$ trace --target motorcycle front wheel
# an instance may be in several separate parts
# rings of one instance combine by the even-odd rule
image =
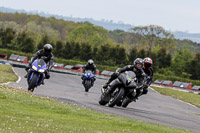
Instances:
[[[85,92],[88,92],[91,86],[91,81],[90,80],[86,80],[84,85],[85,89]]]
[[[38,75],[39,74],[34,73],[32,78],[29,84],[28,91],[29,91],[33,92],[37,81]]]
[[[116,105],[122,98],[125,92],[123,88],[115,88],[119,90],[113,92],[114,94],[113,98],[112,96],[108,104],[109,107],[112,107]],[[112,95],[112,94],[111,93],[111,95]]]

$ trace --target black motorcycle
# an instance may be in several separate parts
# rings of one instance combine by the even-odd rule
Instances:
[[[130,103],[135,96],[136,94],[137,82],[135,73],[132,71],[128,71],[124,73],[126,74],[120,74],[117,79],[116,79],[109,85],[108,89],[104,90],[103,88],[101,89],[102,93],[99,102],[100,105],[106,105],[108,102],[108,106],[111,107],[116,106],[114,105],[125,107]]]

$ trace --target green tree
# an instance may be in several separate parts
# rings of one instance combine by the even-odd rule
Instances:
[[[200,80],[200,52],[198,52],[195,57],[196,58],[192,59],[191,63],[188,65],[187,69],[188,71],[191,75],[191,79]]]
[[[133,61],[137,58],[138,52],[136,48],[134,46],[130,51],[128,56],[128,60],[129,64],[133,64]]]
[[[34,40],[32,38],[28,37],[27,36],[24,40],[24,44],[22,50],[24,52],[29,53],[33,53],[35,50],[35,45],[36,47]]]
[[[8,48],[12,49],[12,45],[11,44],[12,40],[14,40],[16,36],[16,32],[12,29],[10,28],[8,28],[4,30],[2,29],[1,28],[0,34],[2,42],[2,47],[4,48]]]
[[[190,65],[191,59],[191,54],[189,50],[185,48],[181,49],[183,50],[178,50],[175,54],[172,59],[172,64],[171,66],[174,72],[177,76],[188,78],[190,76],[187,72],[188,67],[187,67],[189,63]]]
[[[59,57],[63,57],[63,50],[64,46],[62,41],[60,40],[59,39],[56,43],[56,46],[54,50],[55,52],[54,51],[55,55],[55,56]]]
[[[127,60],[127,57],[125,49],[121,46],[120,45],[116,45],[118,46],[115,46],[112,48],[113,50],[112,54],[111,52],[110,55],[111,59],[115,62],[115,65],[124,64],[126,64]]]
[[[78,43],[74,43],[73,53],[73,57],[75,58],[79,58],[83,55],[80,54],[81,48],[79,43],[77,42]],[[90,52],[90,51],[89,50],[89,52]]]
[[[68,42],[66,42],[66,44],[64,48],[63,55],[64,58],[67,59],[72,59],[73,58],[73,54],[72,47],[73,49],[72,45]]]
[[[84,43],[88,43],[94,46],[97,46],[103,43],[107,40],[107,31],[101,27],[94,26],[94,25],[90,23],[86,23],[84,24],[80,26],[79,26],[73,30],[70,34],[68,38],[68,41],[72,42],[73,41],[80,43],[78,44]]]
[[[42,38],[37,47],[38,49],[42,49],[46,43],[47,44],[50,43],[50,40],[48,35],[46,34],[45,33],[42,37]]]
[[[143,49],[142,49],[138,51],[137,58],[145,58],[146,56],[146,51]]]
[[[99,47],[97,52],[96,59],[99,64],[109,65],[114,64],[113,61],[110,56],[111,45],[107,44],[101,44],[103,45],[99,45],[101,46]]]
[[[15,40],[11,43],[13,50],[16,50],[26,52],[33,53],[35,50],[36,44],[33,38],[31,36],[30,37],[26,31],[22,31],[24,32],[20,32]]]
[[[159,69],[162,68],[170,67],[171,63],[171,55],[169,54],[167,54],[166,48],[162,48],[158,51],[157,56],[157,58],[158,64],[157,64]]]
[[[91,45],[90,45],[86,43],[82,43],[80,51],[80,59],[86,61],[87,61],[87,60],[92,58],[92,49]]]
[[[147,42],[147,47],[150,52],[154,46],[158,44],[158,42],[163,38],[167,38],[165,39],[170,40],[174,38],[173,34],[170,33],[166,31],[163,27],[155,25],[151,25],[147,26],[143,26],[135,27],[131,29],[134,33],[137,33],[143,36],[143,37]]]

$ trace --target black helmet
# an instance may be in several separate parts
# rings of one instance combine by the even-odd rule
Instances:
[[[150,69],[151,65],[152,67],[153,62],[151,58],[147,57],[148,58],[144,58],[144,69]]]
[[[139,58],[137,58],[133,61],[135,62],[133,63],[136,69],[142,69],[143,67],[143,59]]]
[[[43,50],[44,48],[44,52],[47,53],[51,53],[53,48],[51,44],[45,44]]]
[[[88,65],[93,65],[94,63],[95,62],[91,59],[88,60]]]

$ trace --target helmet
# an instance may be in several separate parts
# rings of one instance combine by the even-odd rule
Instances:
[[[44,52],[47,53],[51,53],[53,48],[51,44],[45,44],[43,50],[44,48]]]
[[[133,63],[136,69],[142,69],[143,67],[143,59],[139,58],[137,58],[133,61],[135,62]]]
[[[91,59],[88,60],[88,65],[93,65],[94,63],[95,62]]]
[[[150,69],[150,67],[151,67],[153,63],[151,58],[147,57],[148,58],[144,58],[144,69]]]

